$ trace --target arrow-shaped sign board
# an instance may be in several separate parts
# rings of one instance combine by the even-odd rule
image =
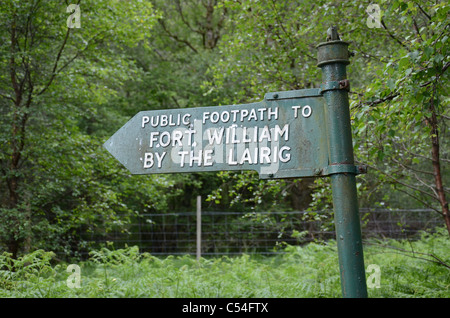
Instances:
[[[103,146],[133,174],[179,173],[236,170],[256,170],[262,178],[276,178],[305,177],[322,175],[328,164],[328,151],[325,118],[325,101],[318,88],[265,94],[264,101],[249,104],[149,111],[141,111],[115,133]]]

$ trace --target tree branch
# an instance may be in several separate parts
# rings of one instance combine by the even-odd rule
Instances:
[[[428,192],[416,187],[400,181],[398,177],[395,177],[382,171],[374,166],[370,165],[368,165],[370,168],[375,170],[384,175],[390,179],[393,180],[393,183],[397,183],[402,185],[406,187],[419,192],[430,197],[435,200],[439,200],[438,198]]]
[[[202,35],[202,32],[193,28],[190,23],[186,20],[182,9],[180,1],[176,1],[177,10],[180,15],[182,22],[192,31],[201,35]]]
[[[37,95],[40,95],[44,93],[50,86],[55,78],[57,74],[57,70],[58,64],[61,58],[62,54],[63,51],[67,43],[68,38],[70,33],[71,28],[67,28],[67,31],[63,42],[59,50],[53,67],[51,76],[47,83],[44,87]]]
[[[403,143],[400,143],[401,147],[402,145],[403,150],[410,154],[414,156],[420,157],[427,160],[432,161],[432,159],[424,155],[416,153],[411,152]],[[441,160],[445,160],[443,159],[441,158]]]
[[[450,66],[450,62],[447,62],[442,68],[440,72],[435,78],[436,79],[431,80],[420,85],[420,87],[424,87],[436,82],[436,81],[440,80],[439,79],[444,73],[448,68]]]
[[[416,200],[421,203],[428,208],[434,211],[441,216],[442,216],[442,212],[438,210],[429,204],[427,202],[416,196],[415,196],[407,191],[404,190],[396,187],[396,190],[401,192],[407,195],[415,200]]]
[[[87,43],[84,48],[75,53],[73,57],[71,58],[62,66],[56,71],[56,75],[60,73],[77,58],[85,52],[89,47],[92,42],[96,43],[96,38],[103,33],[107,32],[104,30],[94,35],[89,41],[88,39]]]
[[[431,20],[431,16],[425,12],[423,8],[417,3],[416,4],[422,13],[430,20]]]
[[[159,24],[161,25],[163,29],[167,34],[170,37],[176,41],[182,43],[186,45],[193,51],[197,54],[198,54],[198,51],[186,40],[181,39],[176,35],[171,33],[166,26],[163,20],[162,19],[158,19]]]
[[[0,92],[0,97],[2,97],[6,99],[8,99],[15,103],[14,97],[13,99],[11,96],[4,94]]]
[[[381,98],[377,100],[370,102],[360,102],[357,106],[356,104],[355,108],[360,107],[363,105],[366,105],[370,107],[392,100],[396,97],[400,95],[399,93],[393,92],[392,93],[385,97],[386,98]],[[364,95],[364,94],[352,91],[350,91],[351,94],[355,94],[359,96],[359,97],[363,97]]]
[[[383,20],[382,18],[381,20],[381,24],[386,31],[387,31],[388,35],[403,47],[407,50],[410,51],[410,49],[401,41],[392,34],[386,26],[386,25]]]
[[[435,175],[431,172],[418,169],[416,169],[406,165],[398,160],[394,158],[392,158],[393,161],[401,166],[406,169],[409,170],[425,174],[433,176]]]
[[[417,35],[417,37],[420,43],[424,42],[423,41],[421,36],[420,31],[415,19],[413,18],[412,17],[413,23],[413,27]]]

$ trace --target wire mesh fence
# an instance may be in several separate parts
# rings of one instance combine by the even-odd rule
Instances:
[[[272,254],[281,253],[286,245],[298,245],[313,241],[334,239],[335,235],[333,219],[331,211],[309,212],[311,211],[275,212],[220,212],[202,211],[201,216],[201,255],[229,255],[246,253],[251,254]],[[196,254],[197,244],[197,217],[195,212],[177,213],[144,214],[127,226],[110,233],[80,233],[84,240],[91,242],[90,246],[99,246],[108,242],[113,242],[115,247],[131,246],[136,245],[144,252],[148,252],[154,255],[173,255]],[[363,239],[374,238],[389,238],[402,239],[416,237],[421,230],[430,231],[442,225],[442,220],[439,214],[432,210],[425,209],[415,210],[398,210],[360,209],[360,214]]]

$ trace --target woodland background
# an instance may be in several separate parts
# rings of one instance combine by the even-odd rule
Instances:
[[[326,29],[335,24],[342,39],[351,42],[350,49],[354,54],[348,67],[355,160],[369,167],[368,173],[357,177],[360,206],[409,209],[426,208],[436,210],[450,234],[450,216],[448,211],[449,155],[449,3],[445,1],[380,1],[266,0],[120,1],[116,0],[72,1],[80,6],[80,28],[69,28],[67,22],[72,11],[66,12],[71,1],[18,0],[1,0],[0,8],[0,248],[16,256],[39,248],[69,254],[82,243],[78,229],[107,232],[122,227],[144,214],[195,210],[196,195],[206,198],[203,209],[234,211],[280,211],[309,210],[313,219],[315,211],[328,209],[332,206],[329,179],[261,180],[253,172],[231,172],[141,176],[131,176],[101,145],[138,111],[145,110],[225,105],[260,101],[266,92],[319,87],[321,79],[320,69],[316,65],[316,45],[326,40]],[[381,11],[369,13],[381,23],[375,26],[367,11],[370,4],[378,4]]]

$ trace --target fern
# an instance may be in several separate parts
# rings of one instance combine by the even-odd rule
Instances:
[[[313,243],[302,246],[285,246],[285,254],[269,257],[244,255],[233,257],[226,256],[196,260],[194,256],[170,256],[163,258],[140,252],[137,246],[115,249],[110,246],[91,252],[91,258],[87,261],[78,263],[81,268],[81,288],[69,288],[65,282],[69,274],[65,271],[67,264],[52,265],[54,253],[38,250],[15,260],[7,253],[0,254],[0,297],[118,297],[141,298],[145,297],[164,298],[218,297],[235,298],[291,298],[295,297],[316,298],[322,297],[331,298],[342,297],[336,243],[331,241],[326,243]],[[381,270],[381,279],[380,288],[368,289],[369,297],[409,298],[450,298],[450,271],[447,265],[450,263],[450,241],[445,231],[438,230],[435,234],[423,234],[419,241],[387,241],[367,242],[364,249],[366,266],[377,263]]]

